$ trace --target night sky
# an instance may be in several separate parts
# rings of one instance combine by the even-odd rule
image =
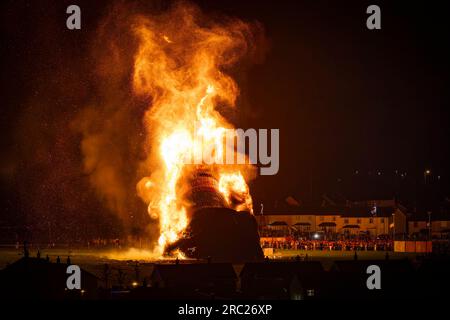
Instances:
[[[449,38],[448,7],[444,7],[444,2],[375,1],[196,1],[206,13],[235,16],[246,21],[258,21],[264,27],[268,48],[263,61],[254,65],[238,81],[242,92],[237,107],[242,109],[234,123],[241,128],[280,128],[280,173],[272,177],[259,177],[250,185],[256,203],[271,202],[292,195],[305,201],[317,200],[323,192],[338,192],[350,197],[394,195],[413,201],[422,193],[423,171],[429,168],[432,172],[431,181],[438,200],[449,196],[449,113],[450,107]],[[2,128],[1,145],[2,223],[21,223],[35,209],[47,217],[57,215],[64,216],[100,214],[104,207],[101,201],[88,186],[82,169],[78,138],[69,125],[91,96],[93,81],[90,50],[101,17],[106,15],[110,1],[1,1],[2,42],[0,47],[2,58],[0,119]],[[67,30],[65,8],[71,4],[80,5],[82,12],[82,29],[78,31]],[[371,4],[380,5],[382,14],[382,30],[366,29],[366,7]],[[158,3],[158,8],[170,5]]]

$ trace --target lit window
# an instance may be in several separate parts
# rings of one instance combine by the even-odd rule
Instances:
[[[315,293],[314,289],[308,289],[307,292],[307,296],[311,296],[310,297],[315,295]]]
[[[374,219],[370,218],[369,221],[370,224],[373,224],[374,223]]]
[[[357,219],[357,224],[361,224],[361,219]]]
[[[349,219],[344,219],[344,223],[347,224],[349,223]]]

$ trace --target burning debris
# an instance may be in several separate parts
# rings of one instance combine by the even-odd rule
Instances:
[[[167,254],[179,250],[190,257],[201,258],[209,257],[221,261],[250,261],[262,259],[263,255],[260,247],[256,221],[253,215],[247,211],[237,211],[231,208],[241,208],[246,206],[246,189],[241,192],[233,192],[232,187],[230,192],[224,195],[220,188],[220,184],[207,167],[196,168],[187,180],[189,182],[183,185],[181,196],[185,201],[185,207],[190,222],[180,239],[166,247]]]
[[[219,192],[219,186],[218,182],[212,174],[207,168],[203,168],[194,171],[187,180],[187,183],[183,183],[182,189],[179,193],[186,202],[184,206],[188,208],[188,212],[191,212],[190,216],[192,216],[192,212],[202,208],[221,208],[226,207],[226,201],[224,195]]]

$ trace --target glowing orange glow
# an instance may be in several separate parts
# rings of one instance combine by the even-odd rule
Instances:
[[[232,200],[231,197],[233,195],[238,198],[240,204],[237,208],[238,211],[248,210],[253,213],[252,199],[250,195],[248,186],[241,173],[238,172],[229,174],[225,173],[220,176],[219,185],[219,190],[224,196],[228,204],[231,204]]]
[[[211,150],[215,159],[223,159],[227,147],[224,142],[226,128],[234,128],[215,108],[234,107],[238,93],[238,88],[235,81],[223,71],[235,63],[248,49],[249,25],[239,21],[234,21],[223,24],[204,24],[197,9],[184,5],[178,5],[167,15],[152,17],[139,17],[134,26],[134,32],[140,43],[134,60],[133,87],[135,92],[140,95],[151,97],[151,103],[145,115],[149,150],[148,158],[144,165],[151,174],[140,181],[137,187],[139,194],[148,204],[148,210],[151,217],[159,220],[160,233],[155,253],[162,255],[166,246],[178,239],[189,223],[187,210],[177,193],[177,186],[182,183],[187,170],[192,170],[186,163],[195,159],[201,159],[207,149]],[[252,201],[245,178],[248,173],[249,165],[234,166],[219,164],[208,164],[218,177],[220,191],[224,196],[229,206],[239,211],[246,210],[252,212]]]

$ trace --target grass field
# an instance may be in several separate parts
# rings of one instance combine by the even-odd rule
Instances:
[[[314,250],[310,251],[298,250],[275,250],[274,255],[270,258],[279,259],[284,259],[295,258],[297,255],[304,259],[307,255],[308,260],[313,260],[321,262],[325,269],[329,269],[333,263],[333,261],[340,260],[350,260],[354,259],[354,251],[326,251]],[[357,254],[359,260],[382,260],[386,259],[386,251],[358,251]],[[406,258],[413,259],[417,256],[413,253],[402,253],[390,251],[387,253],[390,259],[402,259]]]
[[[41,258],[45,258],[47,254],[52,262],[56,261],[58,255],[64,264],[69,255],[72,263],[79,265],[87,269],[97,269],[106,263],[113,267],[126,269],[133,268],[138,260],[141,265],[149,265],[162,260],[151,259],[151,254],[140,250],[127,250],[117,251],[107,250],[75,249],[54,248],[50,249],[41,249]],[[322,262],[325,268],[335,260],[350,260],[354,258],[354,251],[321,251],[317,250],[313,251],[295,250],[275,250],[272,259],[294,259],[297,255],[303,258],[308,257],[308,260],[317,260]],[[22,250],[13,248],[0,248],[0,269],[3,269],[7,264],[12,263],[22,257]],[[385,259],[386,252],[382,251],[357,251],[358,259],[363,259],[374,260]],[[388,252],[390,258],[394,259],[405,258],[414,258],[415,254]],[[37,249],[30,249],[30,256],[35,257],[37,253]]]

